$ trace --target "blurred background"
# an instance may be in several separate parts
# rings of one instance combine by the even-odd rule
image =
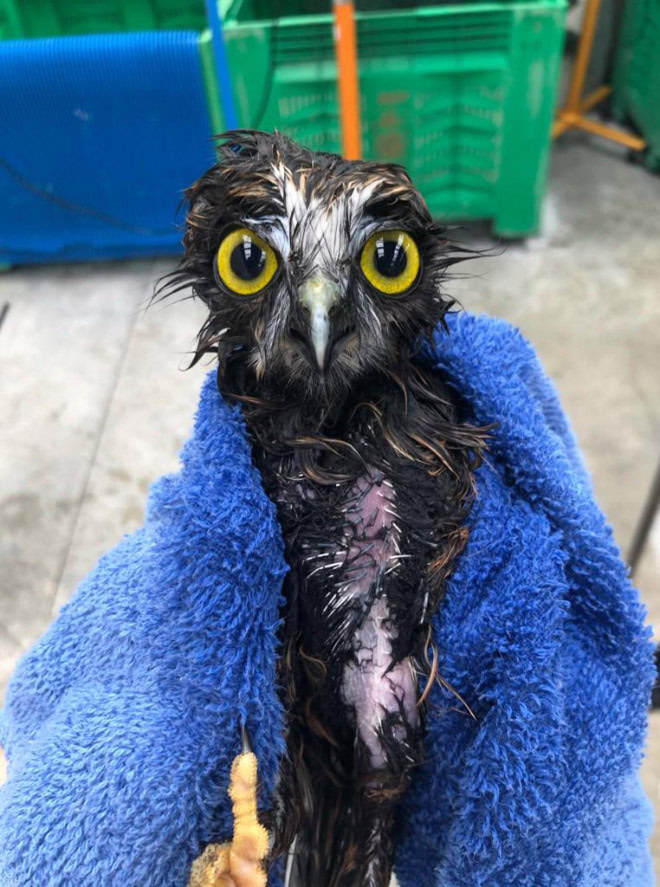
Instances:
[[[315,149],[404,163],[436,216],[452,225],[452,238],[488,249],[490,255],[471,261],[447,287],[466,309],[506,318],[531,339],[559,390],[593,474],[595,490],[660,636],[660,397],[660,5],[657,0],[499,0],[437,4],[399,0],[357,0],[357,6],[312,0],[39,0],[0,0],[0,502],[0,695],[19,655],[39,636],[101,553],[141,523],[147,487],[159,474],[176,468],[178,450],[190,427],[205,366],[182,373],[204,311],[188,298],[147,308],[155,279],[173,267],[180,252],[182,190],[214,161],[212,134],[234,126],[282,130]],[[660,723],[653,714],[644,776],[649,795],[660,810]],[[660,835],[653,845],[660,873]]]

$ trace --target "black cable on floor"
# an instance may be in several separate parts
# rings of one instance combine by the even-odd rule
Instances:
[[[0,331],[9,311],[10,305],[11,303],[7,302],[2,305],[0,309]]]
[[[654,521],[660,509],[660,466],[659,464],[638,523],[633,536],[627,561],[630,568],[631,576],[634,575]]]

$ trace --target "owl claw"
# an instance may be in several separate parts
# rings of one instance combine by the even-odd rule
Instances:
[[[242,725],[242,753],[251,753],[252,751],[251,740],[250,742],[249,734],[245,725]]]
[[[269,837],[267,830],[259,823],[257,809],[257,758],[249,749],[236,756],[232,765],[228,793],[232,802],[234,826],[232,842],[220,845],[210,844],[193,864],[188,887],[266,887],[267,877],[263,862],[268,853]],[[243,748],[251,748],[247,731],[243,728],[242,740]]]

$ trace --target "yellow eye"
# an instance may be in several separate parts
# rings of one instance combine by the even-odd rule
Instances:
[[[278,261],[274,250],[261,238],[247,228],[239,228],[228,234],[221,243],[216,256],[216,272],[221,282],[232,292],[243,295],[253,295],[262,290],[272,279],[278,269]]]
[[[369,283],[376,289],[385,294],[400,294],[409,289],[417,280],[420,268],[420,258],[418,248],[409,234],[400,230],[386,230],[374,234],[366,243],[361,253],[360,264],[362,272]]]

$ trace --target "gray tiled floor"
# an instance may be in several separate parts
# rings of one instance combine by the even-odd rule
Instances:
[[[176,454],[190,426],[204,367],[180,373],[203,312],[191,301],[144,310],[154,278],[172,266],[169,260],[19,269],[0,276],[0,302],[11,305],[0,335],[0,429],[0,510],[2,571],[0,575],[0,692],[17,657],[40,633],[99,555],[141,522],[146,489],[152,479],[176,466]],[[660,179],[625,163],[617,152],[579,138],[567,139],[554,150],[544,236],[464,266],[469,278],[454,281],[450,288],[467,309],[509,318],[533,341],[558,386],[593,473],[597,495],[624,550],[628,548],[648,485],[660,456],[660,401],[656,393],[660,376]],[[638,582],[654,623],[660,628],[660,525],[658,521],[640,567]],[[648,791],[660,808],[660,722],[653,721],[645,777]],[[659,836],[655,848],[660,861]]]

